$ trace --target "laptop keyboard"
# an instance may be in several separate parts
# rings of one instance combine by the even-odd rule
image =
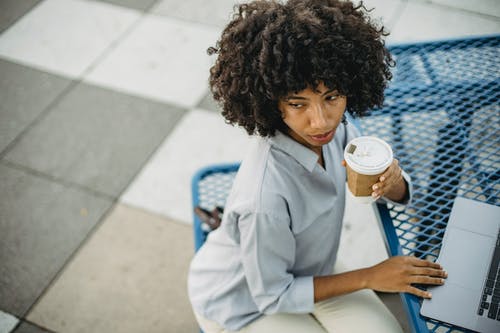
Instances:
[[[499,265],[500,259],[500,231],[499,229],[496,245],[492,259],[490,264],[489,271],[488,275],[486,279],[482,296],[479,306],[478,311],[478,315],[486,317],[491,319],[500,321],[500,269]]]

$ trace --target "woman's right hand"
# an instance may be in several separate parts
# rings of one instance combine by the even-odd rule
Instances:
[[[366,279],[367,288],[384,292],[404,292],[413,294],[425,298],[431,298],[432,296],[429,292],[421,290],[413,286],[413,284],[442,285],[447,274],[439,264],[409,256],[396,256],[388,259],[374,266],[367,268],[367,281]]]

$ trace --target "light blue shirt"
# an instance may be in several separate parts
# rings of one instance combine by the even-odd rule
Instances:
[[[325,169],[318,164],[318,156],[311,150],[278,131],[273,138],[259,138],[243,161],[234,182],[231,192],[228,197],[221,226],[209,234],[208,239],[195,256],[191,264],[188,281],[189,297],[195,312],[231,330],[238,330],[264,314],[283,313],[312,313],[314,306],[313,277],[331,274],[336,258],[341,233],[345,202],[345,190],[346,172],[341,164],[345,144],[359,134],[353,125],[340,124],[332,141],[322,147]]]

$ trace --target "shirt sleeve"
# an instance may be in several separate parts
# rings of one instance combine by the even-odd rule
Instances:
[[[288,218],[276,217],[269,214],[252,212],[247,214],[241,215],[238,221],[243,269],[254,301],[260,312],[265,314],[282,313],[308,313],[314,310],[313,276],[294,276],[291,271],[295,261],[295,241]]]
[[[345,127],[346,132],[345,137],[344,147],[352,140],[357,137],[361,136],[361,133],[359,129],[356,124],[357,124],[357,122],[351,118],[349,118],[350,120]]]

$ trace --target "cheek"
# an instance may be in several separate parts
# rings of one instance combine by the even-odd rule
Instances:
[[[289,128],[295,131],[296,131],[300,128],[299,127],[297,123],[296,119],[291,120],[290,118],[284,118],[284,122],[288,127]]]
[[[346,104],[345,102],[335,107],[334,114],[333,118],[339,123],[342,121],[346,108]]]
[[[296,112],[286,112],[286,111],[282,113],[283,115],[283,120],[286,125],[290,128],[295,129],[293,130],[303,127],[306,122],[306,117]]]

